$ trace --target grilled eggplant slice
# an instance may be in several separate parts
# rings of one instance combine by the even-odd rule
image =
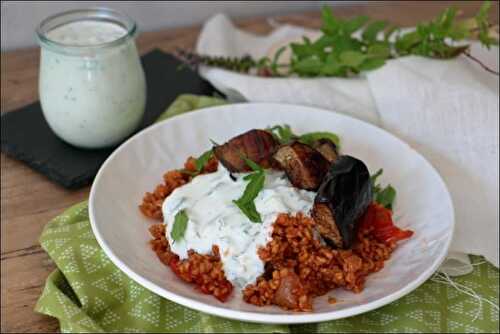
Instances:
[[[264,168],[269,168],[271,165],[272,156],[275,152],[279,144],[278,143],[270,132],[254,129],[233,138],[224,144],[215,146],[213,151],[217,159],[231,172],[244,172],[251,171],[251,169],[246,163],[243,158],[243,156],[257,163]]]
[[[338,157],[339,156],[336,144],[332,141],[328,139],[325,138],[315,141],[312,147],[316,150],[327,160],[331,163],[335,161]]]
[[[312,212],[312,216],[316,223],[319,232],[326,241],[337,248],[350,248],[352,244],[357,231],[357,226],[361,217],[364,213],[372,200],[372,186],[369,172],[365,164],[360,160],[350,156],[342,155],[331,165],[318,190],[315,200]]]
[[[328,171],[329,163],[320,153],[309,146],[299,142],[294,142],[290,144],[280,147],[273,157],[280,165],[287,175],[291,183],[297,188],[309,190],[317,190],[323,178]]]

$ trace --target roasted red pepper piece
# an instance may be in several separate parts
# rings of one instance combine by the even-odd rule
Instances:
[[[412,236],[414,232],[410,230],[403,230],[394,225],[392,218],[392,211],[376,203],[371,203],[361,219],[360,229],[366,229],[373,226],[373,235],[380,241],[386,243],[394,243]]]

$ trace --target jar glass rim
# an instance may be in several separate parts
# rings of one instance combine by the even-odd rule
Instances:
[[[127,15],[112,9],[104,7],[90,7],[92,8],[70,10],[52,15],[41,21],[36,30],[37,38],[41,46],[46,46],[60,52],[72,54],[92,50],[97,51],[101,49],[105,49],[120,45],[136,35],[137,31],[137,25],[135,21]],[[102,21],[117,24],[126,30],[126,34],[112,41],[96,44],[71,44],[58,42],[49,38],[47,35],[48,32],[56,28],[69,23],[83,20]]]

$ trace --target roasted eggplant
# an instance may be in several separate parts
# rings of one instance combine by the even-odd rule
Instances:
[[[277,150],[273,157],[279,163],[281,167],[286,173],[291,183],[297,188],[309,190],[317,190],[323,178],[328,171],[329,163],[320,153],[308,145],[298,142],[294,142],[290,144],[282,146]]]
[[[327,160],[331,163],[335,161],[338,157],[338,152],[336,144],[332,141],[328,139],[324,138],[318,140],[314,142],[313,147],[316,150]]]
[[[336,248],[342,248],[346,249],[351,247],[355,236],[360,218],[364,213],[372,200],[372,185],[369,172],[365,164],[360,160],[350,156],[342,155],[335,160],[322,182],[319,188],[313,205],[312,216],[316,223],[317,228],[322,237],[330,244]]]
[[[252,170],[245,162],[244,157],[249,159],[257,163],[264,168],[268,168],[271,167],[272,156],[275,152],[279,144],[278,143],[270,132],[262,130],[253,129],[233,138],[224,144],[215,146],[213,149],[214,154],[221,164],[225,166],[230,172],[247,172]]]

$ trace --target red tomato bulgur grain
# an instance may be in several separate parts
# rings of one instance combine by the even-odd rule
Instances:
[[[362,291],[367,276],[371,273],[381,270],[396,246],[396,242],[381,242],[375,236],[373,226],[363,225],[358,232],[356,241],[350,250],[333,249],[321,242],[315,237],[314,220],[300,213],[295,216],[280,214],[273,226],[272,239],[266,246],[259,249],[258,254],[265,264],[265,273],[258,278],[255,283],[246,286],[242,292],[244,301],[258,306],[275,305],[294,311],[311,311],[313,299],[339,287],[358,293]],[[201,292],[213,295],[221,301],[226,301],[232,292],[233,286],[225,277],[217,245],[213,246],[211,254],[198,254],[190,249],[187,259],[181,260],[171,250],[165,236],[165,224],[154,224],[149,229],[153,238],[150,243],[152,248],[163,263],[171,268],[174,273],[183,280],[196,286]],[[192,175],[176,170],[164,174],[164,183],[157,186],[153,193],[146,193],[139,208],[145,216],[158,220],[163,220],[161,208],[164,200],[174,189],[187,183],[192,179]],[[217,171],[218,161],[213,157],[203,169],[202,174]],[[184,166],[186,171],[196,172],[195,158],[189,157]],[[335,301],[333,297],[328,300]]]

